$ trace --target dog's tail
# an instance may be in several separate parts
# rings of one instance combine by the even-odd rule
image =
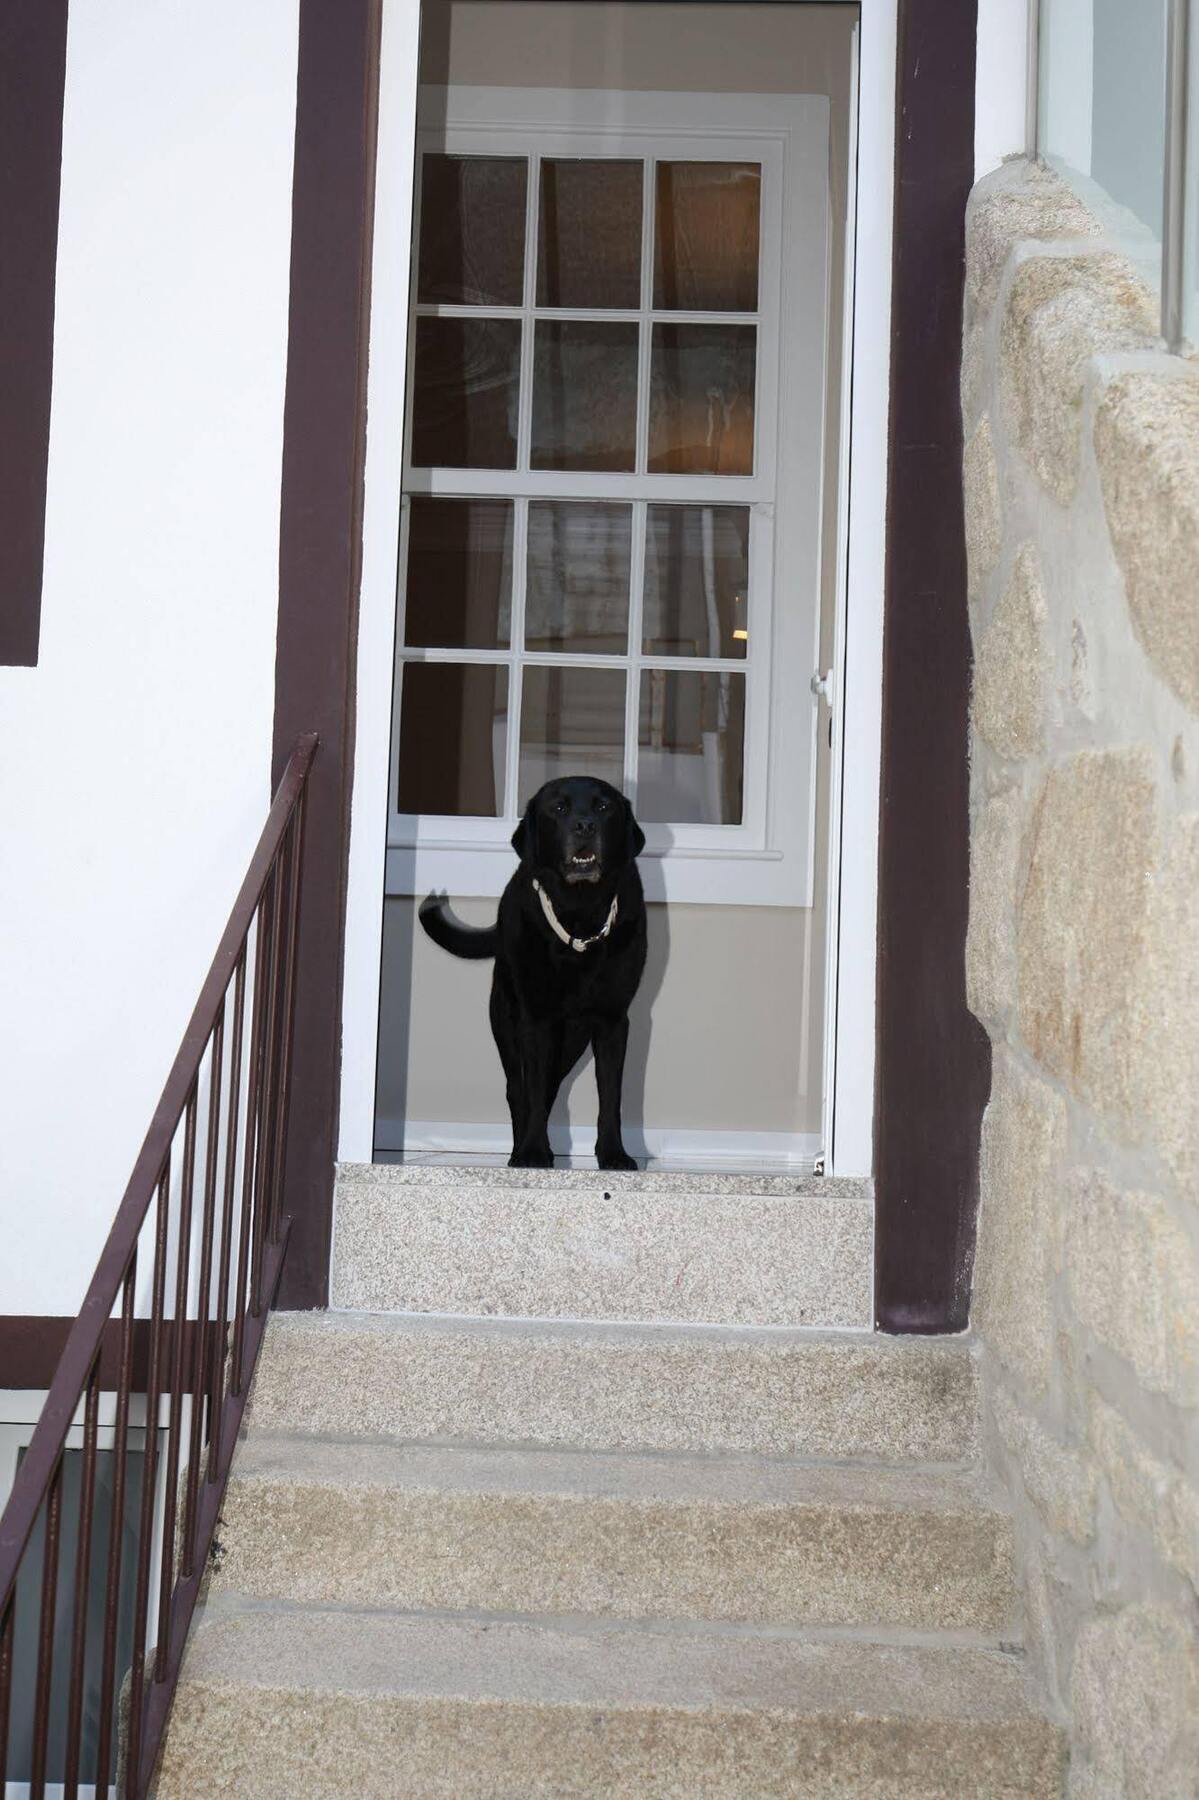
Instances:
[[[494,957],[497,951],[499,938],[498,925],[481,928],[465,926],[451,919],[446,913],[444,899],[434,894],[428,894],[421,903],[419,910],[420,923],[433,941],[455,956],[468,959],[484,959]]]

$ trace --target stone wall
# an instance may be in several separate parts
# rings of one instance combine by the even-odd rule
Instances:
[[[970,202],[963,388],[970,613],[974,647],[971,903],[966,972],[970,1004],[994,1040],[994,1087],[984,1123],[974,1323],[982,1341],[988,1454],[1016,1509],[1031,1656],[1072,1734],[1071,1796],[1192,1800],[1199,1791],[1199,464],[1199,365],[1161,350],[1154,301],[1076,197],[1048,172],[1017,160],[980,184]]]

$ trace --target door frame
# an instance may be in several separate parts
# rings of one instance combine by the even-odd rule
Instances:
[[[866,752],[849,760],[835,756],[845,848],[829,857],[841,880],[829,882],[829,995],[836,994],[836,1032],[828,1029],[823,1132],[827,1174],[869,1175],[872,1165],[874,1065],[875,866],[870,825],[865,856],[853,855],[847,834],[877,816],[879,709],[885,504],[888,319],[870,296],[889,292],[894,0],[862,0],[869,30],[859,34],[861,113],[858,153],[858,283],[844,292],[862,379],[850,382],[847,330],[843,392],[852,407],[846,440],[880,447],[874,456],[843,457],[838,530],[846,580],[838,583],[836,635],[840,663],[834,681],[834,746],[847,735]],[[387,757],[356,759],[350,848],[339,1161],[367,1161],[372,1156],[381,951],[380,928],[387,805]],[[401,480],[400,446],[391,438],[370,441],[368,425],[362,585],[359,620],[358,732],[361,743],[384,743],[383,698],[390,704],[395,638],[395,554],[390,525]],[[375,233],[373,281],[376,292],[407,294],[413,181],[415,84],[409,0],[384,0],[377,217],[388,225]],[[381,343],[371,355],[367,417],[403,416],[403,343]],[[835,839],[838,810],[834,804],[830,824]],[[848,891],[860,903],[845,906]]]
[[[885,1329],[937,1331],[962,1328],[962,1246],[971,1243],[977,1191],[978,1050],[964,1001],[965,711],[969,674],[962,565],[961,424],[956,404],[965,197],[973,180],[975,0],[860,0],[858,178],[847,488],[846,590],[838,732],[853,754],[839,757],[841,844],[835,895],[837,954],[828,1173],[875,1174],[880,1251],[877,1320]],[[327,1301],[334,1159],[368,1161],[372,1149],[386,815],[386,757],[354,757],[354,741],[388,743],[395,612],[362,520],[376,482],[399,481],[400,445],[375,445],[364,476],[366,420],[373,396],[403,382],[402,358],[375,357],[366,376],[378,87],[392,97],[379,124],[378,213],[392,224],[373,244],[373,268],[407,291],[420,0],[388,0],[379,53],[383,0],[301,0],[291,314],[284,455],[276,762],[300,727],[322,731],[309,823],[297,994],[299,1017],[287,1181],[295,1224],[282,1304],[316,1306]],[[953,621],[934,657],[937,680],[918,683],[923,719],[914,753],[894,690],[912,649],[948,611]],[[941,857],[923,858],[920,815],[943,817]],[[888,541],[888,496],[903,496],[902,531]],[[927,1224],[908,1256],[914,1209]],[[928,1038],[936,1055],[910,1056]],[[936,892],[948,869],[956,891]],[[956,1154],[940,1154],[946,1128]],[[896,1135],[895,1110],[910,1107]]]

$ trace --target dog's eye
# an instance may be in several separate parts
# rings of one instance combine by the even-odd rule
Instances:
[[[609,808],[609,803],[601,797],[596,799],[594,806],[595,812],[606,812]]]
[[[564,814],[569,811],[569,802],[564,799],[559,799],[555,806],[555,812],[559,814]]]

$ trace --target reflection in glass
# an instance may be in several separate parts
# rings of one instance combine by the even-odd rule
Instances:
[[[754,312],[758,305],[761,165],[708,162],[658,162],[656,169],[656,200],[654,308],[672,310]]]
[[[503,813],[507,718],[508,672],[505,665],[477,665],[406,663],[402,669],[397,794],[398,812],[493,817]]]
[[[1185,211],[1183,257],[1184,282],[1183,319],[1184,333],[1192,346],[1199,345],[1199,123],[1191,123],[1187,133],[1187,159],[1184,182]],[[1192,18],[1187,34],[1189,43],[1188,101],[1192,119],[1199,113],[1199,20]]]
[[[622,654],[627,651],[632,512],[629,506],[586,502],[531,501],[529,507],[525,638],[528,649],[544,651],[571,650],[588,654]]]
[[[643,164],[626,160],[544,159],[540,166],[537,305],[551,307],[636,309],[640,303],[640,283]]]
[[[522,301],[526,203],[527,161],[523,158],[466,157],[426,153],[422,165],[422,176],[418,287],[418,302],[518,306]]]
[[[633,469],[636,416],[638,327],[635,323],[592,321],[537,321],[535,334],[531,464],[535,469],[628,471]]]
[[[742,821],[745,712],[745,678],[741,673],[652,670],[642,671],[639,701],[639,742],[636,810],[641,821],[738,825]]]
[[[652,336],[648,469],[654,473],[709,473],[749,476],[753,470],[756,327],[724,324],[654,324]]]
[[[1130,250],[1149,255],[1161,239],[1165,157],[1166,0],[1042,0],[1039,27],[1039,148],[1051,165],[1092,180],[1132,218],[1107,220],[1108,232],[1126,241]]]
[[[522,807],[543,782],[562,775],[589,774],[618,786],[623,786],[625,671],[616,669],[526,666],[523,676],[517,806]]]
[[[643,652],[670,656],[745,657],[748,643],[749,508],[726,506],[652,505],[648,506],[643,611]]]
[[[418,467],[474,467],[505,469],[515,468],[521,324],[518,320],[420,317],[416,322],[411,464]]]
[[[509,644],[512,565],[513,502],[505,499],[440,499],[414,495],[409,503],[409,517],[404,642],[413,647],[503,648]]]
[[[109,1549],[117,1499],[117,1458],[114,1449],[99,1449],[96,1456],[87,1578],[81,1582],[84,1623],[78,1780],[91,1793],[95,1793],[104,1685],[104,1643],[108,1603]],[[43,1776],[49,1792],[65,1791],[74,1607],[70,1599],[81,1549],[82,1450],[67,1449],[62,1456],[57,1560],[50,1563],[57,1583],[57,1604],[51,1607],[48,1707]],[[31,1793],[35,1749],[39,1648],[42,1619],[42,1582],[46,1553],[46,1508],[43,1502],[30,1535],[14,1592],[7,1739],[7,1794]],[[115,1610],[114,1679],[108,1728],[110,1746],[121,1743],[124,1722],[123,1687],[133,1660],[142,1487],[145,1476],[145,1431],[131,1428],[117,1536],[120,1561]],[[24,1446],[18,1453],[18,1469],[30,1451]],[[163,1433],[158,1438],[158,1456],[164,1456]],[[105,1796],[117,1790],[106,1783],[100,1790]]]

